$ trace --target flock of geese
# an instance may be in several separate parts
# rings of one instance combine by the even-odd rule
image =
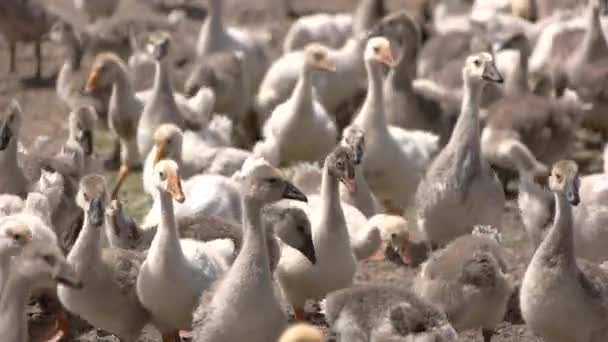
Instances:
[[[361,0],[353,14],[315,14],[298,18],[286,34],[280,57],[271,60],[269,35],[227,26],[223,17],[223,0],[208,0],[206,18],[194,43],[197,60],[180,93],[174,89],[174,52],[185,11],[172,12],[165,23],[142,35],[131,25],[113,27],[115,36],[99,32],[121,4],[118,0],[74,0],[75,8],[85,13],[90,23],[83,31],[34,0],[1,0],[0,31],[10,46],[9,72],[17,71],[16,43],[35,42],[36,77],[41,78],[41,41],[49,40],[63,48],[66,57],[56,80],[57,98],[67,110],[69,136],[58,152],[48,153],[43,137],[27,148],[20,143],[20,130],[26,123],[20,102],[11,100],[0,118],[0,340],[14,342],[35,341],[69,340],[69,313],[125,342],[136,342],[147,325],[157,329],[164,342],[179,342],[183,337],[198,342],[318,342],[328,337],[343,342],[453,342],[465,330],[480,329],[484,342],[491,342],[515,292],[524,324],[547,342],[601,342],[608,336],[608,198],[608,176],[603,173],[582,176],[578,164],[569,159],[578,128],[584,126],[608,135],[607,100],[607,0],[436,1],[428,4],[427,16],[412,16],[402,11],[387,13],[382,0]],[[500,234],[507,197],[495,167],[519,174],[517,202],[527,235],[535,249],[522,279],[514,278]],[[352,285],[361,260],[388,260],[419,269],[410,287],[373,283]],[[127,177],[141,167],[143,190],[154,203],[141,223],[133,220],[120,195]],[[27,305],[30,298],[47,298],[44,309],[53,315],[53,326],[43,331],[28,330]],[[101,127],[112,133],[116,154],[102,161],[96,152],[96,131]],[[132,77],[146,65],[154,68],[153,87],[139,91]],[[308,302],[318,302],[329,328],[327,333],[312,324]],[[114,165],[118,170],[115,184],[107,182],[103,170]],[[78,83],[77,74],[84,70],[87,83]],[[298,323],[288,327],[291,312]]]

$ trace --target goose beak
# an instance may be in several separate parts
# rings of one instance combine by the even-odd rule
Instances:
[[[87,213],[88,215],[89,221],[93,226],[98,227],[102,226],[104,221],[104,209],[103,200],[100,198],[94,198],[90,203],[89,208]]]
[[[285,181],[285,187],[283,193],[283,198],[288,199],[290,199],[304,202],[308,202],[308,200],[305,194],[300,191],[296,186],[291,183],[287,181]]]
[[[53,273],[53,279],[58,283],[67,287],[75,289],[83,289],[83,284],[77,275],[73,267],[72,267],[65,259],[57,262],[55,269]]]
[[[156,146],[156,153],[154,159],[154,165],[160,161],[161,160],[165,159],[167,155],[167,151],[166,144],[165,142],[158,142]]]
[[[325,61],[321,61],[318,63],[318,67],[322,70],[330,72],[335,72],[336,70],[336,65],[334,62],[327,60],[323,60]]]
[[[352,193],[356,192],[357,188],[355,179],[354,178],[342,178],[340,179],[341,181],[346,187],[349,192]]]
[[[504,80],[502,76],[499,72],[494,63],[490,62],[485,64],[482,74],[482,78],[485,80],[490,82],[503,83]]]
[[[393,67],[395,64],[395,60],[391,51],[390,47],[385,47],[387,48],[382,49],[379,55],[379,61],[389,67]]]
[[[171,194],[175,201],[179,203],[184,203],[185,201],[185,196],[182,189],[181,181],[179,177],[175,175],[171,176],[169,176],[167,180],[167,189],[165,190]]]
[[[364,152],[364,149],[362,145],[360,144],[358,144],[354,147],[353,152],[353,163],[356,165],[360,165],[362,161]]]
[[[5,123],[1,128],[0,126],[0,151],[4,151],[8,146],[11,140],[13,134],[11,129],[8,124],[9,123]]]
[[[97,71],[92,71],[89,76],[86,83],[85,88],[85,92],[86,94],[90,94],[96,90],[98,81],[98,75]]]
[[[578,180],[579,179],[575,178],[573,179],[567,180],[565,184],[565,190],[566,196],[571,205],[576,206],[580,203],[580,199],[578,187]]]
[[[93,135],[92,131],[88,130],[83,130],[81,133],[80,139],[79,139],[81,144],[83,145],[83,152],[88,156],[92,155],[93,151]]]
[[[313,265],[316,264],[317,259],[316,258],[316,254],[313,241],[311,235],[307,235],[304,245],[300,251]]]

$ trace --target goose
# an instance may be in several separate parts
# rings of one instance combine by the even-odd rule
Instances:
[[[21,105],[13,98],[2,114],[0,130],[0,167],[3,171],[3,175],[0,179],[0,193],[5,194],[13,194],[18,196],[24,198],[27,193],[29,184],[22,170],[17,163],[17,151],[18,139],[21,126],[22,116]]]
[[[48,11],[47,7],[43,3],[28,1],[9,0],[3,1],[0,7],[0,32],[8,43],[9,47],[9,72],[13,73],[17,71],[16,61],[17,43],[34,43],[34,50],[36,62],[35,79],[40,80],[42,72],[42,38],[49,30],[53,22],[57,19],[55,15]]]
[[[58,21],[52,26],[48,35],[51,41],[62,46],[64,50],[65,60],[58,74],[56,84],[56,92],[59,98],[70,110],[74,110],[80,107],[93,105],[98,113],[102,113],[104,116],[107,111],[107,102],[110,97],[110,87],[99,88],[94,92],[86,94],[82,92],[83,81],[81,76],[82,66],[82,62],[85,52],[85,48],[72,25],[63,21]]]
[[[485,126],[482,131],[481,138],[482,156],[494,165],[513,170],[523,167],[539,177],[547,176],[549,170],[547,166],[569,154],[573,146],[576,128],[583,119],[583,112],[586,105],[582,103],[572,91],[558,99],[554,99],[533,94],[529,90],[527,80],[527,56],[526,47],[520,47],[513,51],[507,51],[513,56],[515,70],[505,77],[505,89],[510,89],[509,94],[490,105],[485,112]],[[525,36],[519,35],[510,40],[521,40],[521,44],[528,45]],[[508,52],[503,50],[503,55]]]
[[[601,340],[608,328],[604,319],[608,311],[606,285],[608,278],[606,270],[591,262],[575,259],[575,248],[573,238],[573,214],[572,207],[579,203],[579,188],[578,167],[575,162],[566,160],[557,162],[552,168],[549,183],[550,190],[554,193],[555,205],[555,216],[552,226],[533,256],[525,272],[520,289],[520,304],[522,316],[531,331],[548,341],[588,341]],[[576,326],[576,331],[572,330]]]
[[[74,0],[74,7],[78,10],[86,14],[90,23],[91,23],[103,18],[110,17],[114,14],[118,7],[120,2],[117,0],[108,0],[104,1],[88,0]]]
[[[305,323],[298,323],[292,325],[285,330],[277,342],[319,342],[323,341],[323,335],[319,328],[309,324]]]
[[[302,49],[309,44],[314,42],[322,44],[330,48],[337,49],[343,46],[344,44],[353,33],[353,15],[345,13],[332,14],[322,13],[318,13],[298,18],[290,27],[283,41],[283,54]]]
[[[487,162],[481,157],[479,113],[479,101],[485,84],[491,82],[502,82],[502,77],[498,72],[490,54],[484,52],[472,55],[468,58],[462,71],[465,87],[465,92],[461,112],[448,143],[439,153],[432,162],[421,181],[416,193],[416,214],[417,226],[431,245],[444,245],[456,237],[470,233],[475,225],[489,225],[498,228],[505,201],[502,185]]]
[[[0,217],[8,216],[14,213],[20,212],[24,206],[24,202],[22,198],[18,196],[11,194],[0,194]]]
[[[239,341],[243,340],[258,341],[276,341],[287,325],[287,317],[276,295],[268,262],[268,252],[264,247],[265,231],[261,223],[261,210],[264,205],[284,199],[307,201],[306,196],[289,182],[284,179],[278,171],[260,157],[246,164],[241,174],[242,180],[241,189],[244,212],[243,225],[243,245],[231,268],[217,286],[209,302],[202,300],[196,309],[193,336],[193,341]]]
[[[424,263],[414,282],[415,291],[423,298],[434,304],[445,313],[456,330],[462,331],[474,328],[481,328],[484,341],[490,342],[498,325],[503,320],[512,291],[504,249],[500,246],[499,235],[495,228],[487,226],[476,226],[471,235],[465,235],[458,237]]]
[[[458,336],[443,312],[438,309],[430,303],[407,290],[391,286],[375,284],[369,284],[352,287],[333,292],[328,295],[322,306],[327,321],[330,326],[330,331],[336,334],[339,342],[390,341],[404,341],[421,342],[425,341],[454,342],[458,340]]]
[[[450,136],[449,117],[444,116],[440,101],[426,96],[411,85],[416,73],[416,63],[420,42],[420,33],[415,23],[406,12],[401,11],[392,14],[384,18],[381,22],[378,29],[382,35],[395,41],[402,51],[393,68],[391,68],[383,84],[384,106],[386,113],[387,124],[404,128],[430,131],[439,134],[445,142]]]
[[[309,299],[320,300],[328,293],[351,285],[356,270],[356,266],[344,212],[340,203],[338,183],[342,182],[351,186],[353,177],[353,168],[350,148],[339,146],[325,158],[319,205],[309,215],[311,221],[313,240],[318,262],[312,264],[299,254],[287,249],[279,262],[276,275],[287,301],[293,308],[297,320],[303,320],[305,315],[304,308],[305,302]]]
[[[118,248],[104,248],[102,242],[104,233],[104,211],[109,198],[104,178],[96,174],[92,174],[82,178],[77,196],[77,202],[85,213],[83,226],[75,243],[67,257],[68,262],[74,266],[77,276],[87,286],[82,289],[75,289],[59,285],[58,290],[58,296],[63,306],[72,313],[81,317],[97,328],[111,332],[117,336],[123,341],[136,341],[143,327],[148,323],[150,318],[148,313],[140,303],[136,293],[135,285],[140,268],[143,262],[143,256],[137,253]]]
[[[401,216],[382,214],[377,214],[368,219],[367,226],[376,228],[380,233],[381,244],[375,251],[374,255],[369,258],[378,261],[387,259],[393,261],[406,265],[416,266],[423,261],[427,256],[426,254],[414,253],[410,252],[418,246],[410,240],[410,234],[407,221]]]
[[[232,27],[228,28],[224,26],[223,11],[223,6],[224,0],[210,0],[208,3],[208,16],[201,28],[198,38],[196,49],[197,55],[202,58],[214,52],[229,50],[230,51],[242,51],[247,71],[251,86],[250,91],[257,89],[270,63],[268,52],[268,37],[265,37],[266,34],[254,34],[245,30]]]
[[[148,54],[154,58],[156,71],[153,89],[149,99],[145,102],[139,122],[137,132],[137,143],[140,156],[147,156],[152,148],[154,131],[163,123],[172,123],[181,128],[188,128],[199,129],[202,122],[205,118],[191,111],[182,111],[177,105],[173,95],[172,74],[170,56],[170,47],[171,41],[167,32],[163,31],[156,31],[148,37],[147,48]]]
[[[65,146],[77,146],[82,149],[84,156],[84,168],[83,173],[90,173],[101,169],[101,165],[99,165],[98,160],[94,152],[95,133],[95,129],[98,119],[95,109],[91,106],[84,107],[80,107],[70,112],[68,118],[68,137]]]
[[[233,260],[232,250],[234,246],[230,241],[218,240],[203,243],[187,239],[179,239],[173,208],[173,200],[183,203],[185,198],[181,185],[179,166],[173,160],[160,160],[155,167],[155,184],[158,192],[157,196],[160,203],[160,213],[161,221],[146,257],[140,269],[136,284],[137,295],[144,308],[150,313],[152,322],[162,335],[163,342],[178,341],[178,330],[187,330],[192,328],[192,315],[201,294],[206,291],[227,271]]]
[[[337,133],[336,126],[325,109],[315,98],[313,87],[314,72],[335,72],[336,66],[330,55],[329,51],[326,47],[313,43],[306,47],[304,51],[305,61],[301,66],[299,79],[289,99],[276,107],[264,125],[263,132],[265,140],[257,151],[254,147],[254,153],[263,156],[268,156],[278,155],[280,160],[276,166],[288,164],[297,161],[312,161],[323,159],[332,149],[335,145],[337,140]],[[315,135],[315,139],[307,139]]]
[[[269,251],[271,268],[274,272],[278,263],[283,243],[288,245],[298,250],[310,260],[315,260],[314,248],[312,241],[310,222],[304,211],[298,208],[287,206],[274,205],[263,208],[262,217],[264,225],[267,229],[267,244]],[[111,246],[128,249],[143,250],[148,249],[158,226],[138,227],[125,212],[120,200],[113,200],[106,210],[106,232]],[[202,214],[191,217],[183,218],[177,221],[180,236],[201,241],[208,241],[221,238],[232,239],[234,246],[233,255],[238,254],[242,245],[242,227],[238,224],[234,224],[212,216]]]
[[[0,225],[0,294],[2,294],[4,286],[9,275],[11,259],[13,257],[21,251],[23,247],[29,243],[32,239],[32,231],[25,225],[18,225],[8,226]]]
[[[381,65],[394,66],[394,61],[391,51],[391,45],[386,37],[374,37],[369,40],[364,55],[365,63],[368,74],[368,92],[361,109],[352,122],[363,131],[366,137],[366,152],[363,158],[363,167],[365,178],[375,196],[388,211],[401,214],[410,204],[421,175],[438,147],[438,136],[422,131],[409,131],[387,125],[383,102]]]
[[[365,71],[362,59],[362,54],[367,38],[367,34],[361,34],[351,38],[339,49],[329,49],[328,56],[335,64],[335,72],[322,75],[315,80],[314,87],[319,101],[329,113],[336,113],[339,106],[350,100],[365,89]],[[275,107],[289,98],[298,81],[303,65],[307,59],[304,50],[289,52],[273,62],[258,89],[255,99],[254,107],[258,117],[258,124],[262,126]]]
[[[82,288],[82,283],[76,276],[72,266],[68,263],[57,245],[41,241],[33,241],[26,244],[18,255],[12,260],[10,273],[3,291],[0,296],[0,332],[6,342],[24,342],[29,341],[27,322],[26,309],[31,290],[39,284],[53,281],[77,289]]]

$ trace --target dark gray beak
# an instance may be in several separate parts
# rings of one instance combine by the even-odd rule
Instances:
[[[96,198],[91,201],[88,211],[88,215],[89,221],[93,226],[98,227],[102,226],[104,221],[104,207],[102,199]]]
[[[287,181],[285,181],[285,187],[283,193],[283,198],[288,199],[290,199],[304,202],[308,202],[308,200],[305,194],[300,191],[296,186],[291,183]]]
[[[306,240],[300,251],[313,265],[316,264],[316,255],[313,241],[311,235],[306,235]]]
[[[353,163],[356,165],[360,165],[362,161],[364,153],[364,150],[362,145],[361,144],[357,144],[353,149]]]
[[[155,59],[159,61],[163,59],[167,56],[169,49],[169,44],[170,44],[168,40],[164,40],[153,47],[153,51],[152,55]]]
[[[67,287],[75,289],[83,289],[83,283],[78,277],[73,267],[64,260],[58,262],[55,271],[53,275],[53,279],[58,283]]]
[[[571,205],[576,206],[580,203],[580,199],[578,187],[578,179],[573,179],[571,180],[567,180],[565,186],[565,190],[566,196]]]
[[[499,72],[494,63],[490,62],[486,63],[483,70],[482,77],[485,80],[490,82],[503,83],[504,80],[502,76]]]
[[[0,151],[1,151],[5,150],[8,146],[10,142],[13,135],[11,129],[7,123],[6,123],[1,127],[0,128]]]
[[[89,130],[83,130],[80,138],[80,142],[83,146],[83,151],[85,155],[90,156],[93,152],[93,133]]]

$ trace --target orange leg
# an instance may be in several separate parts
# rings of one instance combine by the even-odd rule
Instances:
[[[121,187],[126,179],[129,173],[129,168],[126,164],[122,164],[119,170],[118,177],[115,185],[112,191],[111,195],[111,199],[116,199]]]
[[[306,313],[304,309],[302,308],[295,307],[293,308],[294,312],[294,316],[296,321],[306,321]]]
[[[162,335],[162,342],[181,342],[180,337],[178,331],[174,331],[174,332],[167,333]]]
[[[67,338],[69,331],[69,326],[67,317],[66,312],[62,309],[59,311],[54,313],[54,318],[52,323],[52,327],[49,327],[47,331],[44,331],[31,337],[31,342],[58,342],[63,341]]]
[[[180,330],[179,333],[180,338],[185,339],[192,339],[193,335],[192,331],[191,330],[185,331],[187,330]]]

